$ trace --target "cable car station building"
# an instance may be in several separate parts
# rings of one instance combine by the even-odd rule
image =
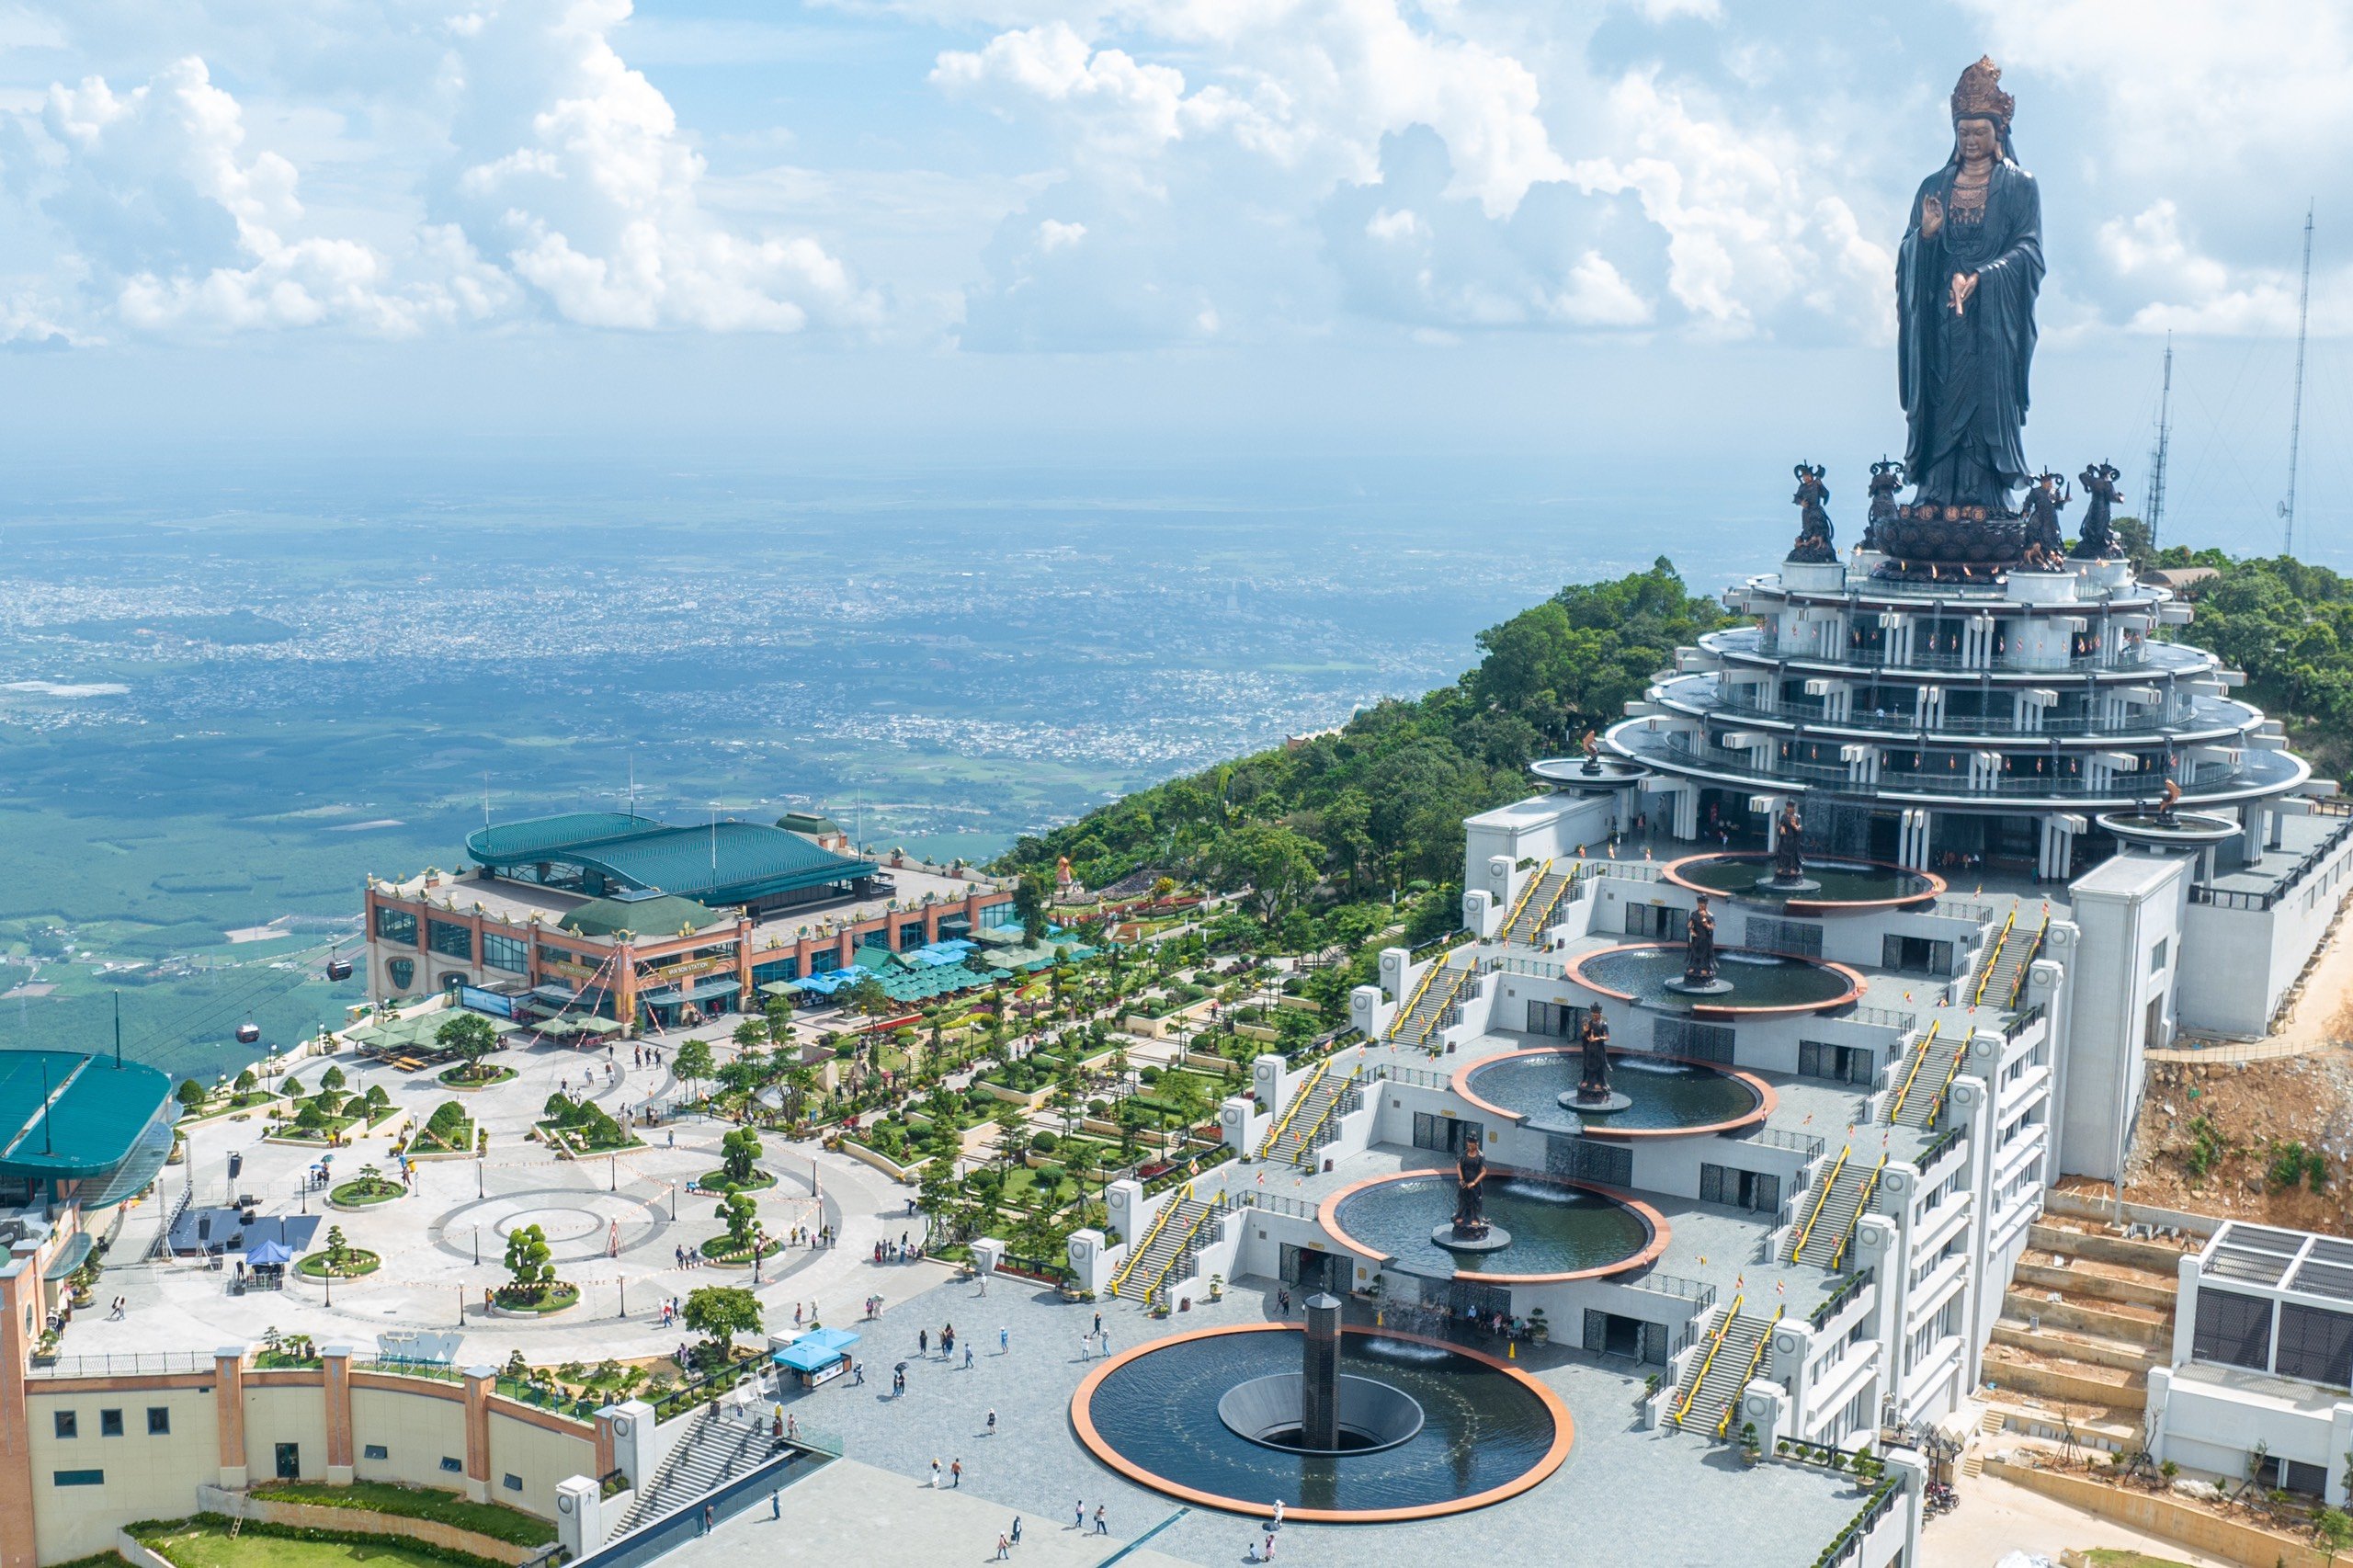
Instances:
[[[760,986],[788,984],[850,964],[861,946],[907,951],[992,924],[986,912],[1010,913],[1011,891],[972,878],[913,866],[895,854],[888,865],[847,852],[847,841],[823,819],[787,817],[792,826],[731,820],[678,827],[633,814],[581,812],[484,827],[465,841],[471,869],[368,882],[364,917],[369,992],[375,998],[414,997],[469,986],[505,994],[518,1019],[583,1013],[635,1027],[664,1028],[724,1012],[756,1011]]]

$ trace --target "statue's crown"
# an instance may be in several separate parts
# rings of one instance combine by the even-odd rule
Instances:
[[[1988,55],[1963,71],[1950,97],[1952,119],[1975,118],[1991,119],[2006,131],[2015,108],[2015,98],[1999,88],[2001,72]]]

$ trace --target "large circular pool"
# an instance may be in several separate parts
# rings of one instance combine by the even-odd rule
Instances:
[[[1635,1052],[1611,1051],[1610,1087],[1631,1101],[1623,1109],[1600,1113],[1561,1107],[1560,1094],[1576,1088],[1583,1057],[1578,1048],[1548,1048],[1495,1057],[1466,1067],[1458,1080],[1463,1093],[1483,1105],[1523,1116],[1537,1125],[1587,1130],[1599,1134],[1722,1130],[1761,1118],[1768,1111],[1768,1092],[1753,1079],[1701,1064]]]
[[[1900,905],[1928,900],[1943,891],[1944,881],[1931,873],[1891,864],[1855,859],[1804,859],[1802,880],[1815,885],[1802,892],[1781,892],[1758,883],[1774,873],[1769,854],[1731,854],[1691,857],[1672,862],[1664,869],[1669,881],[1745,903],[1778,905],[1795,904],[1807,909]]]
[[[1411,1397],[1424,1415],[1421,1427],[1401,1444],[1376,1451],[1339,1455],[1302,1453],[1249,1440],[1219,1419],[1219,1401],[1239,1382],[1300,1372],[1304,1337],[1296,1324],[1255,1324],[1182,1335],[1128,1351],[1086,1378],[1073,1399],[1073,1419],[1082,1441],[1100,1459],[1139,1483],[1208,1506],[1263,1516],[1279,1497],[1290,1516],[1309,1521],[1361,1522],[1434,1516],[1485,1506],[1533,1485],[1563,1462],[1572,1441],[1572,1426],[1565,1407],[1537,1381],[1487,1357],[1428,1340],[1350,1327],[1343,1336],[1341,1371],[1386,1384]]]
[[[1719,993],[1690,995],[1668,984],[1683,978],[1687,953],[1681,944],[1630,944],[1589,953],[1571,963],[1567,977],[1597,992],[1660,1010],[1709,1013],[1818,1011],[1853,1001],[1861,994],[1859,976],[1826,962],[1744,949],[1718,949],[1718,975],[1731,989]]]
[[[1457,1256],[1432,1238],[1453,1217],[1458,1189],[1452,1171],[1419,1172],[1376,1179],[1343,1189],[1324,1203],[1325,1225],[1365,1250],[1392,1258],[1395,1268],[1428,1278],[1474,1277],[1524,1279],[1588,1275],[1631,1269],[1651,1260],[1665,1244],[1664,1222],[1631,1205],[1581,1187],[1508,1174],[1491,1166],[1485,1188],[1485,1215],[1492,1227],[1510,1238],[1501,1248]]]

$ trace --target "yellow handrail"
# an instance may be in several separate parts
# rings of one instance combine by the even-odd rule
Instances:
[[[1889,1123],[1896,1123],[1914,1083],[1938,1036],[1942,1020],[1936,1020],[1915,1051],[1914,1062],[1888,1114]]]
[[[1951,1085],[1957,1076],[1959,1068],[1965,1057],[1965,1050],[1957,1050],[1943,1083],[1939,1087],[1924,1127],[1932,1129],[1939,1119]]]
[[[1445,966],[1445,953],[1435,958],[1410,998],[1398,1011],[1392,1019],[1387,1039],[1393,1041],[1433,981]]]
[[[1265,1158],[1291,1119],[1306,1102],[1313,1088],[1329,1069],[1333,1059],[1328,1057],[1317,1062],[1305,1078],[1280,1116],[1270,1127],[1260,1146],[1256,1158]]]
[[[1728,1401],[1723,1414],[1719,1422],[1716,1434],[1720,1439],[1727,1436],[1731,1420],[1739,1408],[1738,1390],[1743,1389],[1755,1376],[1765,1357],[1773,1329],[1784,1314],[1786,1309],[1779,1307],[1760,1335],[1751,1362],[1737,1384],[1734,1397]]]
[[[1127,1261],[1110,1283],[1109,1293],[1116,1296],[1159,1233],[1185,1201],[1190,1199],[1193,1189],[1192,1182],[1186,1182],[1169,1202],[1163,1207],[1145,1234],[1132,1249]]]
[[[1299,1154],[1311,1154],[1314,1146],[1314,1140],[1321,1128],[1330,1118],[1344,1098],[1347,1086],[1354,1082],[1363,1069],[1360,1062],[1350,1069],[1339,1090],[1327,1100],[1322,1111],[1302,1135],[1298,1144]],[[1293,1164],[1299,1162],[1296,1155]]]
[[[1851,1153],[1851,1146],[1842,1148],[1840,1154],[1828,1176],[1824,1182],[1817,1195],[1816,1202],[1805,1224],[1802,1228],[1792,1246],[1790,1258],[1794,1260],[1809,1237],[1813,1225],[1819,1219],[1839,1175]]]
[[[1501,934],[1507,937],[1514,925],[1545,876],[1550,872],[1553,861],[1549,858],[1535,875],[1530,878],[1500,929]]]
[[[1731,1324],[1745,1299],[1745,1295],[1735,1295],[1719,1324],[1711,1338],[1706,1354],[1694,1375],[1673,1418],[1678,1427],[1688,1416],[1689,1409]]]
[[[2018,907],[2014,904],[1993,949],[1980,973],[1972,999],[1972,1007],[1981,1004],[1984,989],[1999,961],[2007,939],[2015,924]]]
[[[2004,1005],[2006,1009],[2015,1010],[2018,996],[2029,975],[2030,967],[2046,937],[2051,917],[2046,913],[2029,946],[2025,961],[2021,963],[2014,976],[2011,987]]]
[[[1541,913],[1538,916],[1534,929],[1539,935],[1548,927],[1554,912],[1574,884],[1577,880],[1573,873],[1563,879]]]
[[[1876,1187],[1880,1183],[1890,1156],[1883,1153],[1879,1164],[1865,1182],[1859,1199],[1855,1214],[1835,1250],[1828,1267],[1835,1273],[1840,1266],[1845,1253],[1859,1228],[1859,1221],[1868,1208]]]
[[[1222,1194],[1220,1199],[1205,1208],[1161,1268],[1160,1273],[1144,1288],[1142,1299],[1147,1301],[1161,1289],[1178,1260],[1184,1256],[1195,1238],[1208,1222],[1221,1212],[1223,1199]]]

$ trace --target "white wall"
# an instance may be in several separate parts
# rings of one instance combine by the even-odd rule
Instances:
[[[2143,1052],[2151,1044],[2164,1046],[2173,1034],[2172,999],[2182,942],[2190,859],[2120,854],[2087,872],[2070,888],[2073,912],[2079,933],[2069,987],[2075,992],[2068,1038],[2060,1044],[2065,1058],[2058,1115],[2061,1171],[2106,1180],[2115,1176],[2127,1149],[2144,1085]],[[2147,1039],[2151,1003],[2158,1012],[2158,1039]]]

